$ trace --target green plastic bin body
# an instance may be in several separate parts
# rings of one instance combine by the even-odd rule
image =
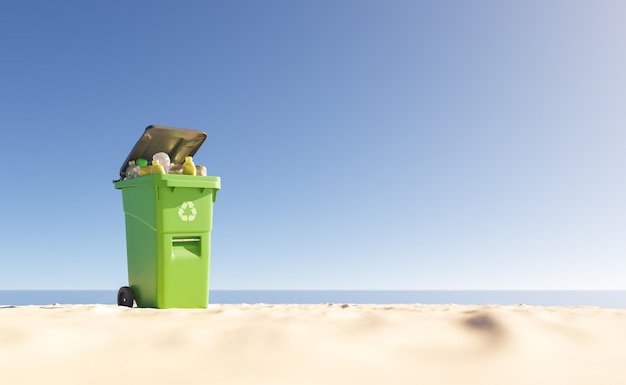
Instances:
[[[171,174],[154,174],[115,182],[114,187],[122,191],[125,220],[129,285],[132,288],[138,307],[167,308],[206,308],[208,304],[211,236],[213,207],[220,184],[220,177]]]

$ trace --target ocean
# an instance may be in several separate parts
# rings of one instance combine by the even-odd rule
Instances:
[[[392,291],[346,290],[211,290],[209,294],[209,302],[213,304],[253,304],[257,303],[274,304],[309,304],[332,303],[363,304],[417,304],[512,305],[523,304],[531,306],[595,306],[609,308],[626,308],[626,290],[618,291],[607,291],[551,290],[547,291],[513,290],[491,290],[487,291],[477,290]],[[0,290],[0,306],[13,306],[61,304],[116,304],[117,291],[107,290]]]

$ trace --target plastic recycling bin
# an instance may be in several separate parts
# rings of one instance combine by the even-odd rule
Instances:
[[[206,138],[206,134],[201,131],[159,126],[148,126],[120,170],[120,180],[114,181],[114,187],[121,190],[125,217],[128,272],[129,286],[122,287],[118,293],[118,305],[133,306],[133,300],[141,307],[164,308],[207,308],[209,292],[210,251],[213,208],[217,193],[221,186],[219,177],[175,174],[152,174],[124,180],[127,163],[138,158],[151,159],[156,152],[168,152],[173,164],[181,165],[186,156],[193,156]]]

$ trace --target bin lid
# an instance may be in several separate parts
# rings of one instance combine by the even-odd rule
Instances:
[[[204,142],[207,136],[205,132],[199,130],[171,127],[154,125],[150,125],[146,129],[131,151],[120,169],[120,180],[125,177],[125,171],[128,165],[129,161],[141,158],[151,161],[153,154],[160,152],[164,152],[169,155],[172,163],[182,165],[186,156],[193,156]]]

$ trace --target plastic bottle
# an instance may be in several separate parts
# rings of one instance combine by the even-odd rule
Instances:
[[[196,168],[191,156],[186,156],[183,165],[183,174],[188,175],[196,175]]]
[[[182,165],[171,163],[168,172],[170,174],[182,174],[183,170]]]
[[[136,161],[136,165],[138,166],[137,172],[137,176],[142,176],[149,175],[151,172],[151,166],[148,166],[148,163],[146,159],[142,158],[138,158]]]
[[[143,176],[151,174],[152,168],[152,166],[146,166],[139,168],[138,172],[138,176]]]
[[[152,160],[153,158],[153,165],[155,160],[156,160],[160,163],[163,168],[166,175],[169,171],[170,165],[171,160],[168,154],[164,152],[159,152],[155,154],[154,154]]]
[[[151,174],[165,174],[164,168],[163,167],[157,159],[153,160],[151,170]]]
[[[126,179],[128,179],[133,178],[137,176],[137,167],[135,161],[136,160],[130,160],[126,169],[125,174]]]
[[[196,175],[199,176],[207,176],[207,171],[205,166],[201,165],[197,165],[196,168]]]

